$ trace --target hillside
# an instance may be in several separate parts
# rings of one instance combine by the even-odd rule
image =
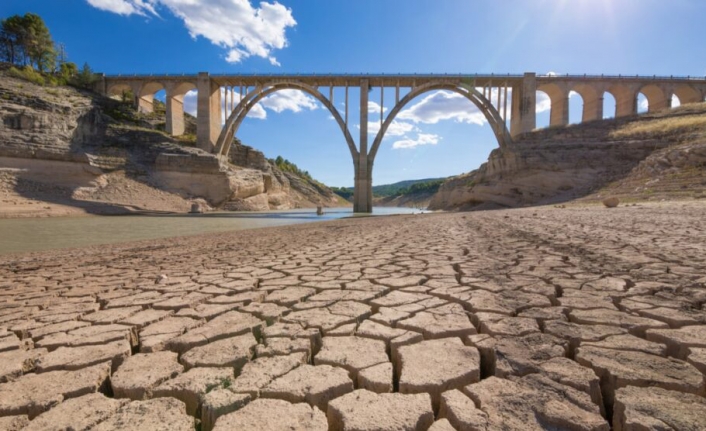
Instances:
[[[407,180],[398,182],[391,184],[380,185],[371,187],[374,195],[379,197],[396,196],[401,194],[412,186],[416,184],[433,182],[445,179],[443,178],[426,178],[428,179]]]
[[[265,159],[262,153],[234,142],[230,160],[226,161],[193,147],[193,134],[174,139],[163,132],[164,119],[158,104],[154,114],[138,114],[124,103],[71,87],[45,87],[8,76],[4,69],[0,71],[0,217],[48,216],[89,213],[116,214],[139,211],[188,212],[195,203],[200,209],[261,210],[340,205],[339,199],[331,190],[310,178],[303,178],[294,172],[285,172]],[[187,118],[187,131],[193,121]]]
[[[566,127],[541,130],[528,134],[505,149],[496,149],[490,154],[488,162],[470,173],[448,179],[431,201],[429,209],[479,209],[557,203],[575,200],[590,202],[598,201],[608,196],[617,196],[624,201],[703,198],[706,187],[706,104],[694,104],[663,112],[618,119],[599,121]]]

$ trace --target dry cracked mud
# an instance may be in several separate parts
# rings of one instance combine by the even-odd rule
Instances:
[[[487,212],[363,218],[259,230],[0,257],[0,429],[165,430],[516,430],[706,430],[706,205],[697,202],[606,208],[599,207],[537,208]]]

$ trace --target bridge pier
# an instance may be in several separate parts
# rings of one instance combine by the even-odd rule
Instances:
[[[167,90],[166,101],[166,132],[173,136],[179,136],[183,135],[185,130],[184,117],[183,96],[178,96]]]
[[[372,213],[372,166],[369,162],[368,153],[368,104],[369,84],[368,80],[362,79],[360,85],[360,134],[359,149],[356,161],[354,160],[355,177],[354,190],[354,212],[359,213]]]
[[[536,100],[537,82],[535,73],[525,73],[521,82],[512,87],[512,113],[510,133],[513,138],[522,134],[530,132],[536,128]]]
[[[560,127],[565,126],[569,124],[569,95],[568,91],[564,91],[557,97],[551,100],[552,103],[550,115],[550,127]]]
[[[584,105],[582,117],[582,122],[587,122],[592,121],[599,120],[603,119],[604,98],[602,94],[599,96],[594,95],[589,98],[584,96]]]
[[[198,91],[197,106],[197,146],[205,151],[212,152],[215,150],[221,129],[221,101],[220,86],[210,78],[208,72],[199,72],[196,82],[196,86]]]

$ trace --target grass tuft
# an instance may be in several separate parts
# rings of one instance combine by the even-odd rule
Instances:
[[[628,138],[652,135],[663,135],[693,131],[706,131],[706,115],[689,115],[685,116],[675,117],[632,122],[610,133],[611,138]]]

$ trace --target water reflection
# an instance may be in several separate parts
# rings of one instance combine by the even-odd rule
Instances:
[[[25,219],[0,219],[0,254],[114,243],[141,240],[268,227],[338,219],[347,217],[370,216],[369,214],[354,214],[350,208],[327,208],[322,216],[316,215],[316,209],[304,209],[262,212],[219,212],[203,214],[148,214],[124,216],[99,216]],[[419,213],[423,211],[406,208],[395,208],[375,207],[372,216]]]

